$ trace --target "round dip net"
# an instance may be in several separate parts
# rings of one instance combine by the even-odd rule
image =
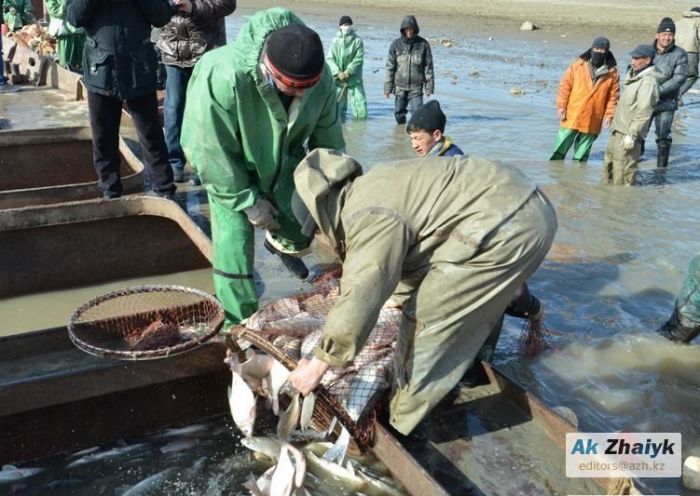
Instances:
[[[326,430],[335,416],[348,430],[358,445],[363,449],[370,444],[373,431],[373,423],[378,410],[384,403],[391,389],[396,338],[398,334],[401,312],[399,308],[385,306],[381,311],[376,323],[366,343],[348,367],[332,367],[323,375],[319,396],[314,414],[314,427],[318,430]],[[315,346],[320,342],[327,315],[339,296],[339,272],[330,272],[316,280],[312,291],[276,300],[261,308],[242,325],[232,328],[232,336],[238,338],[238,344],[243,348],[253,345],[258,349],[273,356],[289,369],[294,369],[298,360],[304,358],[311,359]]]
[[[95,356],[134,360],[162,358],[191,350],[213,337],[220,329],[224,320],[223,309],[214,297],[197,289],[172,285],[146,285],[131,287],[111,292],[93,299],[75,310],[69,319],[68,328],[70,339],[80,349]]]

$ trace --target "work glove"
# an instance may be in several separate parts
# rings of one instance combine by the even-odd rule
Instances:
[[[280,226],[275,218],[277,213],[276,209],[267,199],[260,198],[254,205],[243,210],[252,225],[269,231],[273,231],[279,229]]]
[[[343,81],[349,78],[349,74],[347,72],[343,71],[337,74],[337,78],[341,81]]]
[[[14,7],[10,7],[9,9],[9,13],[12,15],[16,15],[17,13],[16,9]]]
[[[632,150],[635,144],[635,140],[632,136],[628,135],[625,135],[622,140],[621,145],[624,150]]]

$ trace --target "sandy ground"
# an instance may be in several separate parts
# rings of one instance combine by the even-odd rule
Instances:
[[[543,31],[565,34],[571,33],[574,37],[589,38],[594,33],[631,38],[652,39],[660,19],[666,16],[678,19],[695,4],[686,1],[672,0],[661,1],[657,0],[601,0],[597,1],[583,0],[542,0],[536,1],[514,0],[410,0],[315,0],[288,0],[283,5],[293,11],[296,5],[315,5],[320,6],[332,4],[343,5],[342,12],[336,9],[338,16],[345,14],[353,15],[357,11],[362,12],[371,8],[374,16],[391,16],[399,19],[404,15],[444,17],[446,22],[459,22],[464,24],[465,29],[491,27],[511,31],[518,30],[523,21],[531,21]]]

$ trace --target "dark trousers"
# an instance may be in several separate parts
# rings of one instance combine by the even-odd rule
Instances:
[[[164,104],[165,138],[168,151],[170,165],[175,175],[182,175],[185,164],[185,156],[180,144],[181,130],[184,112],[187,86],[192,73],[193,67],[185,68],[176,66],[166,65],[165,68],[167,73],[166,86],[166,92]]]
[[[406,124],[407,106],[412,115],[423,103],[423,93],[414,93],[406,91],[396,91],[395,98],[395,104],[394,111],[397,124]]]
[[[120,173],[119,132],[123,103],[121,99],[90,92],[88,92],[88,103],[93,142],[93,159],[98,178],[98,183],[103,196],[118,197],[122,192]],[[147,175],[155,192],[163,194],[174,192],[173,174],[168,162],[167,152],[158,114],[158,106],[156,92],[145,96],[129,100],[127,104],[136,128],[143,155]]]
[[[657,139],[656,141],[657,145],[666,145],[670,147],[672,142],[671,132],[675,111],[673,110],[656,111],[653,117]]]

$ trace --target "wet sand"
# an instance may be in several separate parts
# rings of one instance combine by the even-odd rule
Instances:
[[[523,22],[530,21],[539,27],[539,31],[563,37],[591,38],[595,33],[622,40],[632,37],[652,41],[658,21],[665,16],[677,19],[694,5],[688,2],[677,0],[661,2],[657,0],[620,1],[610,0],[542,0],[538,1],[514,0],[433,0],[429,2],[422,0],[323,0],[307,1],[290,0],[284,3],[291,11],[300,8],[307,10],[312,6],[331,10],[339,16],[345,14],[351,15],[357,25],[356,15],[365,22],[382,22],[390,18],[396,19],[397,26],[403,16],[410,13],[416,15],[422,27],[421,18],[431,24],[434,30],[445,24],[461,24],[465,30],[504,32],[517,32]],[[257,3],[262,8],[268,7],[267,2]],[[372,13],[365,18],[367,11]]]

